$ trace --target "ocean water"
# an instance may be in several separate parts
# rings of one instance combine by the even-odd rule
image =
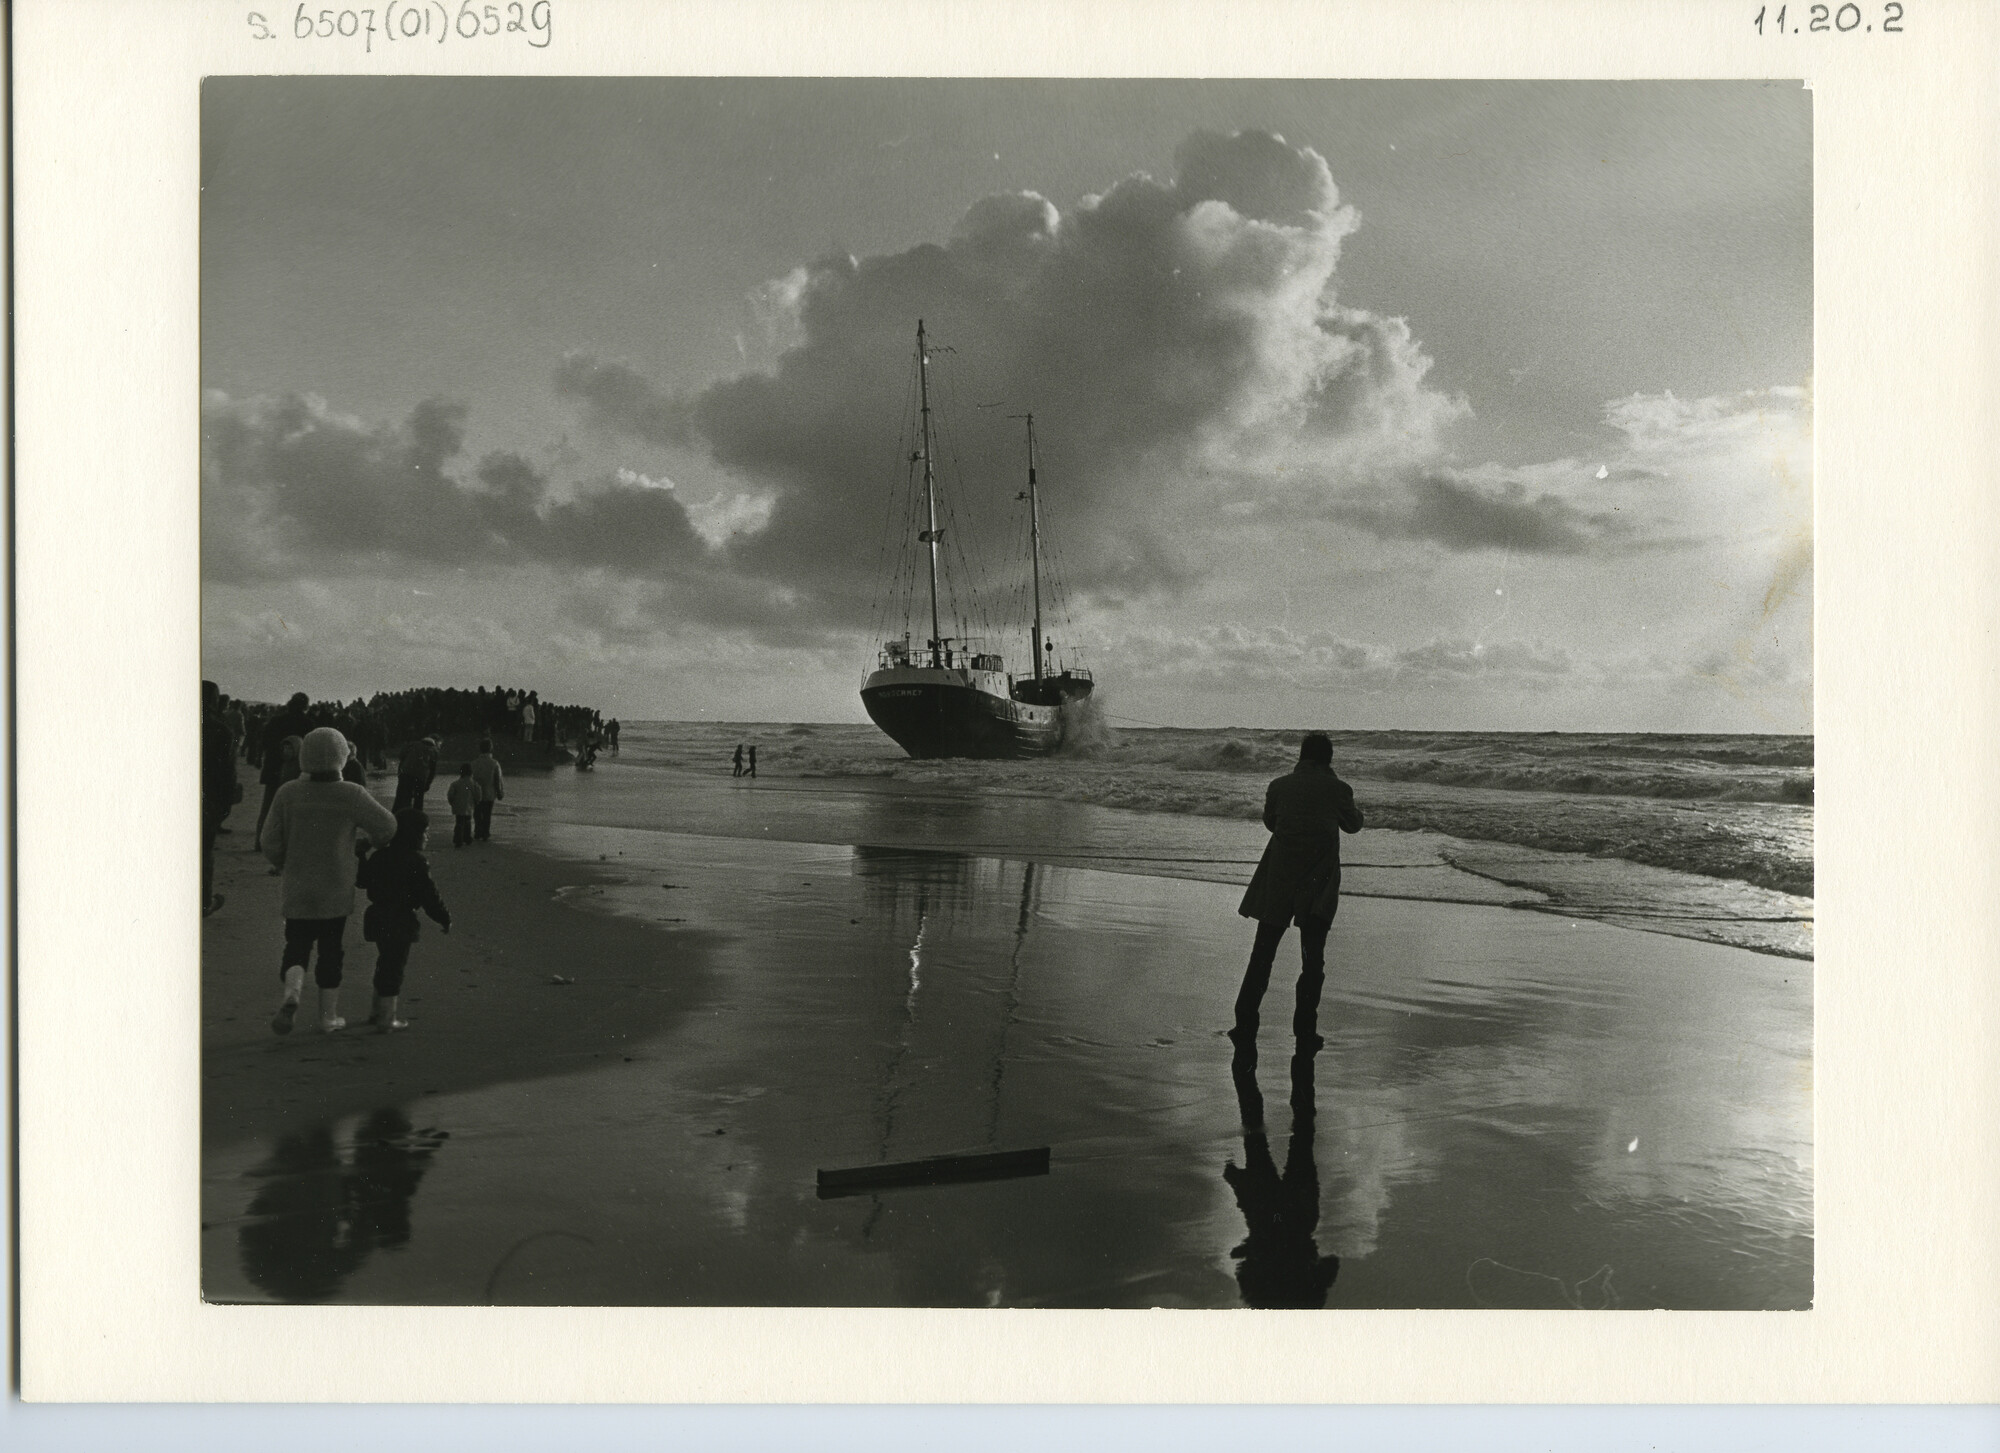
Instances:
[[[1353,782],[1371,830],[1345,844],[1346,894],[1510,905],[1807,959],[1812,953],[1813,738],[1805,736],[1425,732],[1333,732],[1336,770]],[[913,761],[870,724],[634,722],[626,725],[619,766],[726,775],[736,744],[756,744],[763,789],[829,788],[827,821],[815,825],[811,801],[800,800],[779,831],[798,841],[866,841],[832,800],[855,794],[919,795],[935,804],[935,824],[922,845],[1217,882],[1245,882],[1265,839],[1259,818],[1265,784],[1295,763],[1298,731],[1116,727],[1093,718],[1067,753],[1028,762]],[[767,834],[768,795],[751,823],[727,815],[701,825],[702,832]],[[1099,807],[1098,814],[1036,812],[1033,801]]]

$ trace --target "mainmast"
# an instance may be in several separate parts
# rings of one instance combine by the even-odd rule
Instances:
[[[1026,495],[1031,507],[1031,559],[1034,611],[1031,638],[1035,680],[1041,680],[1044,674],[1043,632],[1039,578],[1039,511],[1032,412],[1019,417],[1025,418],[1028,450],[1028,490]]]
[[[921,443],[928,526],[920,538],[928,545],[930,598],[932,626],[931,649],[931,665],[935,668],[942,666],[942,645],[937,593],[938,557],[938,536],[931,429],[931,411],[928,399],[927,367],[928,359],[923,321],[919,319],[917,338],[921,413]]]

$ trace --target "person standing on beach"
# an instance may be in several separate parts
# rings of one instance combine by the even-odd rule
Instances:
[[[222,705],[222,718],[229,733],[232,757],[240,753],[244,746],[246,727],[240,702],[225,695],[218,694]]]
[[[264,790],[253,840],[253,849],[261,847],[263,829],[277,791],[290,777],[285,773],[282,745],[287,736],[303,738],[313,728],[307,712],[310,702],[305,693],[299,692],[290,697],[284,711],[273,717],[264,727],[260,741],[260,781]],[[289,776],[296,776],[295,768]]]
[[[614,717],[609,720],[606,727],[606,734],[612,756],[618,755],[619,749],[619,735],[620,725],[618,719]]]
[[[398,812],[411,809],[422,810],[424,798],[434,780],[438,762],[438,742],[432,737],[421,737],[406,746],[399,761],[398,785],[393,810]]]
[[[475,841],[490,841],[493,805],[504,798],[504,777],[501,766],[493,754],[493,742],[488,738],[479,742],[480,753],[471,764],[473,778],[477,791],[473,808],[473,834]]]
[[[377,965],[373,979],[373,1001],[368,1022],[384,1034],[410,1027],[397,1016],[398,1000],[411,948],[420,936],[419,908],[449,935],[452,917],[436,889],[423,853],[429,821],[423,812],[410,810],[397,815],[395,836],[386,848],[369,856],[362,864],[356,882],[370,899],[363,921],[364,938],[377,944]],[[453,787],[469,780],[467,767]]]
[[[362,770],[364,782],[367,765],[378,762],[380,753],[379,728],[374,716],[364,701],[357,699],[350,708],[350,715],[356,729],[350,741],[353,753],[350,762]]]
[[[236,775],[234,746],[227,723],[220,710],[220,692],[215,682],[205,680],[201,683],[203,712],[201,746],[202,871],[201,880],[201,913],[205,917],[222,907],[223,897],[212,894],[215,839],[222,829],[222,822],[242,793]]]
[[[522,741],[531,743],[535,741],[537,730],[537,718],[536,695],[533,691],[523,701],[521,708]]]
[[[478,789],[473,777],[473,766],[470,762],[461,764],[458,776],[446,791],[447,801],[454,818],[453,847],[458,848],[469,845],[473,842],[473,814],[478,795]]]
[[[1235,1006],[1235,1024],[1228,1034],[1241,1050],[1253,1047],[1259,1025],[1259,1011],[1280,942],[1289,926],[1298,924],[1302,956],[1293,1027],[1301,1048],[1315,1049],[1323,1042],[1316,1030],[1317,1010],[1324,979],[1324,947],[1337,907],[1340,881],[1339,834],[1360,832],[1364,824],[1351,787],[1333,772],[1331,739],[1314,732],[1302,740],[1299,763],[1293,772],[1268,784],[1262,822],[1272,834],[1238,910],[1241,916],[1258,920],[1255,942]]]
[[[753,779],[757,776],[757,748],[755,744],[751,744],[748,749],[748,758],[747,775]]]
[[[315,968],[321,1031],[329,1034],[346,1026],[337,1009],[344,954],[342,940],[355,895],[354,847],[357,831],[377,843],[389,843],[398,828],[396,818],[363,787],[340,778],[350,748],[337,729],[321,727],[308,733],[301,744],[300,765],[304,775],[278,789],[267,825],[263,852],[281,874],[285,946],[280,966],[283,1000],[271,1023],[275,1034],[290,1033],[302,994],[305,970],[317,949]]]
[[[299,753],[303,738],[297,735],[288,735],[267,755],[265,770],[276,776],[278,788],[296,779],[300,775]],[[253,850],[261,849],[261,826],[257,838],[253,840]],[[267,788],[267,794],[273,797],[277,788]],[[274,868],[272,875],[278,875]]]
[[[732,776],[741,778],[745,773],[745,764],[744,760],[745,752],[744,746],[739,743],[734,751]]]

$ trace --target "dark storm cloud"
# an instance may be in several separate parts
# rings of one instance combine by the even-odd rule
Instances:
[[[568,501],[551,500],[548,480],[518,455],[489,454],[461,478],[466,409],[433,399],[422,402],[397,426],[376,426],[335,413],[320,400],[294,395],[237,399],[211,391],[203,405],[203,570],[211,580],[278,578],[362,564],[464,564],[478,562],[530,562],[611,566],[640,574],[699,563],[706,552],[672,491],[613,479],[594,482]]]
[[[1631,532],[1613,511],[1589,512],[1553,494],[1532,494],[1518,481],[1483,481],[1449,470],[1432,470],[1413,479],[1400,489],[1341,500],[1327,510],[1333,517],[1382,537],[1430,542],[1452,551],[1503,550],[1529,554],[1578,555],[1625,544]]]
[[[624,364],[600,361],[583,354],[565,356],[554,377],[556,393],[581,403],[586,419],[599,427],[659,445],[679,445],[691,442],[690,423],[684,405],[659,393],[648,381]]]
[[[921,316],[944,354],[932,370],[958,502],[984,537],[1009,541],[1025,529],[1015,497],[1024,464],[1020,428],[1007,414],[1036,412],[1046,494],[1074,588],[1101,598],[1132,598],[1189,582],[1188,545],[1211,527],[1216,478],[1269,479],[1302,448],[1336,463],[1346,450],[1421,456],[1463,405],[1424,385],[1428,361],[1402,322],[1336,304],[1333,283],[1341,242],[1358,224],[1318,153],[1253,131],[1231,136],[1197,133],[1180,146],[1172,181],[1133,175],[1066,214],[1033,192],[989,196],[970,206],[947,241],[871,257],[825,256],[784,281],[791,345],[768,372],[747,373],[683,397],[665,395],[625,365],[574,354],[560,366],[555,385],[595,422],[658,445],[697,439],[717,462],[775,499],[768,526],[731,548],[736,568],[795,587],[844,620],[863,618],[889,501],[904,474],[896,427],[909,416],[915,323]]]

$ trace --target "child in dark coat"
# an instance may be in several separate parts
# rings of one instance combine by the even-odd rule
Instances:
[[[448,935],[452,919],[431,878],[424,850],[429,818],[421,810],[407,809],[397,814],[397,831],[390,845],[363,860],[355,882],[370,898],[363,920],[363,937],[377,945],[378,957],[373,983],[375,997],[369,1021],[383,1034],[408,1028],[408,1022],[397,1018],[398,999],[410,951],[420,934],[419,908]]]

